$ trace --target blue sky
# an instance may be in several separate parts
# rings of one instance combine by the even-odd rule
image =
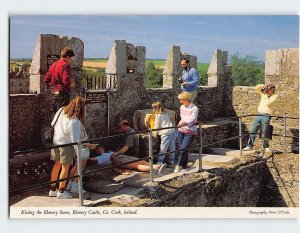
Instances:
[[[254,56],[263,61],[264,59],[265,50],[272,50],[282,48],[290,48],[299,46],[299,20],[298,16],[156,16],[95,16],[89,15],[83,16],[65,16],[61,15],[51,16],[10,16],[10,58],[31,58],[38,35],[43,33],[50,34],[54,34],[78,37],[85,43],[85,57],[108,57],[114,40],[123,39],[137,46],[146,46],[146,58],[160,58],[165,59],[170,48],[174,45],[180,46],[182,51],[198,56],[198,62],[202,62],[206,63],[210,62],[212,54],[216,49],[220,49],[228,51],[230,55],[238,52],[241,56],[250,55]]]

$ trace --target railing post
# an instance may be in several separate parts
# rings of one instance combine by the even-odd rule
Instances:
[[[78,176],[79,192],[79,205],[82,206],[83,206],[83,191],[82,174],[82,165],[81,160],[82,154],[81,156],[82,152],[82,145],[80,140],[78,143],[78,150],[77,163],[78,167],[77,167],[79,178]]]
[[[152,144],[153,144],[152,139],[152,131],[153,130],[149,129],[148,133],[148,137],[149,153],[149,157],[150,173],[150,182],[153,182],[153,159]]]
[[[242,156],[242,117],[237,118],[239,119],[239,142],[240,156]]]
[[[287,149],[286,136],[286,115],[284,115],[284,136],[283,134],[284,138],[284,153],[287,153]]]
[[[203,146],[202,143],[203,145],[202,137],[203,139],[202,134],[202,122],[200,122],[199,127],[199,166],[198,171],[202,171],[203,170],[202,159],[202,150]]]
[[[110,87],[108,84],[106,91],[107,89],[107,135],[110,135]]]

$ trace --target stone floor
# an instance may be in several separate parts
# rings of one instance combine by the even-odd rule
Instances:
[[[89,206],[98,206],[107,202],[125,205],[138,198],[142,195],[143,186],[151,184],[149,173],[143,172],[134,172],[129,175],[116,175],[116,173],[111,172],[109,173],[97,173],[84,180],[84,187],[88,192],[84,196],[84,205]],[[77,194],[74,194],[74,198],[70,199],[58,199],[55,197],[48,197],[48,189],[45,188],[12,197],[10,200],[11,207],[73,207],[80,206],[80,202]],[[225,167],[236,164],[240,161],[240,152],[241,151],[223,148],[216,148],[211,152],[214,154],[203,154],[202,161],[202,170],[207,170],[218,167]],[[154,186],[156,182],[171,180],[179,176],[182,176],[187,173],[194,173],[199,171],[199,153],[189,153],[189,168],[177,173],[173,173],[174,168],[165,168],[161,174],[154,174]],[[249,151],[247,152],[243,152],[243,156],[254,155],[255,151]],[[88,168],[93,170],[93,167]]]

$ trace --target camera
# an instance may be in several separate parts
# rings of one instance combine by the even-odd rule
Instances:
[[[263,93],[267,93],[268,91],[268,86],[264,86],[261,90]]]
[[[186,81],[181,77],[177,80],[181,83],[184,83]]]

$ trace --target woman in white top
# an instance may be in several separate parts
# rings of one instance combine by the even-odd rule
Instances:
[[[178,99],[179,99],[181,104],[182,104],[180,108],[180,116],[181,118],[178,124],[178,140],[179,148],[180,152],[179,152],[177,164],[175,168],[174,172],[179,172],[183,169],[187,169],[188,159],[188,150],[186,150],[190,147],[197,135],[197,127],[195,124],[197,123],[198,113],[198,108],[191,102],[192,94],[188,92],[182,92],[182,93],[178,95]]]
[[[161,142],[160,147],[159,158],[157,164],[162,164],[164,163],[165,155],[167,151],[171,152],[169,154],[168,163],[172,165],[174,165],[175,155],[175,146],[176,132],[174,128],[169,128],[171,129],[165,129],[157,131],[153,131],[153,135],[155,139],[159,134],[161,137]],[[157,101],[152,104],[153,112],[154,115],[155,113],[155,124],[154,129],[172,127],[174,126],[170,119],[169,115],[165,112],[160,102]]]
[[[60,108],[55,115],[53,120],[51,124],[54,125],[54,132],[53,145],[62,145],[77,142],[81,140],[81,130],[82,124],[84,117],[84,113],[85,101],[83,97],[78,96],[71,101],[68,106]],[[68,146],[56,148],[51,150],[51,158],[55,163],[51,173],[51,181],[54,181],[58,179],[63,179],[67,177],[70,166],[73,164],[73,158],[76,153],[78,156],[78,145]],[[49,196],[53,197],[55,196],[58,198],[72,198],[72,196],[69,192],[65,192],[66,181],[61,181],[63,182],[59,182],[59,190],[56,189],[56,184],[51,184]],[[61,170],[59,175],[60,168]]]

